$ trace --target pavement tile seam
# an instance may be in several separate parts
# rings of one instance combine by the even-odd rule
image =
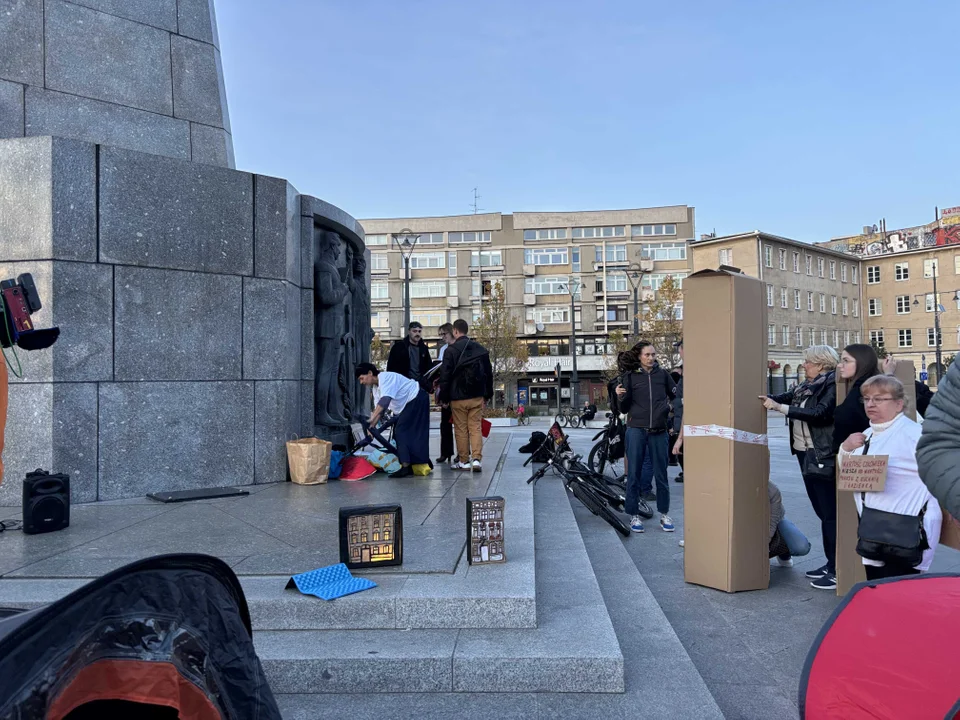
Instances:
[[[251,533],[261,533],[270,537],[275,540],[292,549],[296,549],[294,546],[277,537],[273,534],[262,528],[257,527],[251,524],[231,513],[224,507],[220,506],[213,506],[221,513],[235,521],[241,523],[249,529]]]

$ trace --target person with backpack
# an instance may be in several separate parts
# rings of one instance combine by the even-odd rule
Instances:
[[[482,472],[482,413],[486,403],[493,398],[493,374],[488,351],[479,343],[467,336],[468,324],[461,318],[453,323],[454,342],[446,349],[440,371],[440,401],[450,404],[454,425],[459,462],[453,465],[454,469]]]

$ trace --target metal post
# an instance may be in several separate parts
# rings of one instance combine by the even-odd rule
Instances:
[[[941,370],[942,366],[941,349],[940,324],[939,320],[940,310],[937,288],[938,262],[935,260],[933,264],[933,290],[935,326],[935,346],[937,370],[937,384],[938,388],[941,378]]]
[[[575,314],[575,300],[576,288],[574,288],[571,280],[568,285],[571,300],[570,315],[571,325],[570,348],[572,359],[571,388],[571,408],[575,409],[579,407],[579,384],[576,345]]]
[[[635,342],[639,341],[640,332],[639,327],[639,283],[633,287],[634,312],[633,331],[634,340]]]
[[[409,327],[411,320],[410,315],[411,311],[410,302],[410,282],[411,278],[410,271],[410,256],[405,254],[403,255],[405,271],[404,278],[404,321],[403,330],[401,336],[406,332]]]

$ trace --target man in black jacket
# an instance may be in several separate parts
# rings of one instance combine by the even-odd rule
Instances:
[[[424,374],[430,369],[432,361],[429,351],[422,339],[422,325],[415,321],[410,323],[407,337],[396,341],[391,348],[388,358],[387,367],[387,372],[394,372],[419,382]]]
[[[481,345],[467,336],[468,326],[464,320],[458,318],[453,324],[454,343],[446,349],[440,371],[440,402],[450,404],[453,416],[459,462],[454,465],[453,469],[482,471],[482,413],[485,403],[493,397],[493,375],[488,351]]]
[[[627,374],[616,390],[619,407],[628,411],[626,442],[628,479],[627,484],[626,512],[632,514],[631,529],[635,532],[643,532],[642,520],[638,514],[643,462],[648,453],[651,457],[657,487],[656,496],[661,528],[667,532],[673,532],[675,528],[669,514],[670,499],[667,472],[669,445],[668,424],[672,398],[676,396],[676,385],[670,376],[656,361],[656,351],[650,342],[640,342],[634,349],[640,357],[640,366],[637,371]]]

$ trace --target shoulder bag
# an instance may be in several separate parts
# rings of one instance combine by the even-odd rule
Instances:
[[[865,493],[861,493],[862,507],[858,528],[858,540],[856,551],[862,558],[915,567],[922,561],[923,552],[930,547],[923,525],[923,519],[927,506],[926,502],[917,516],[899,514],[868,507],[865,503]],[[868,454],[869,439],[864,447],[864,455]]]

